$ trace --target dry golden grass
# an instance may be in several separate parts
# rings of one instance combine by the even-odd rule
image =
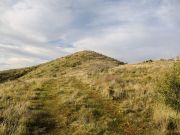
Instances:
[[[166,133],[167,131],[167,127],[169,123],[170,118],[171,119],[178,120],[176,121],[180,120],[180,114],[176,112],[176,111],[169,107],[163,104],[155,104],[153,108],[154,112],[153,116],[153,120],[154,120],[156,124],[160,126],[160,129],[159,134],[163,134],[162,135]],[[179,131],[180,129],[180,127],[179,127],[175,130]],[[178,124],[177,122],[178,126],[180,123]]]
[[[170,69],[173,65],[173,61],[158,61],[135,64],[126,64],[93,52],[86,52],[88,51],[78,53],[44,64],[32,68],[25,73],[18,70],[11,75],[11,81],[8,81],[7,77],[11,72],[6,72],[4,81],[0,83],[0,134],[11,135],[41,135],[45,134],[60,135],[127,135],[150,135],[169,134],[167,127],[171,119],[177,122],[177,128],[173,133],[180,131],[179,114],[159,100],[158,93],[154,87],[160,74]],[[21,76],[17,78],[12,77],[20,72]],[[4,73],[0,73],[1,79]]]

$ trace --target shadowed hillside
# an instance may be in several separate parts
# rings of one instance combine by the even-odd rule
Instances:
[[[160,97],[155,87],[157,80],[162,73],[169,70],[173,67],[174,61],[170,61],[166,60],[162,61],[147,61],[143,63],[135,64],[127,64],[95,52],[89,51],[84,51],[60,58],[50,62],[33,67],[21,69],[4,71],[0,72],[0,134],[9,135],[95,135],[150,135],[179,134],[180,126],[180,114],[160,100]]]

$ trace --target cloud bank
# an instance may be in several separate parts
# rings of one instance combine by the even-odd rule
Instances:
[[[126,62],[135,63],[146,59],[171,58],[177,56],[180,52],[180,0],[119,0],[39,0],[0,0],[0,70],[28,66],[44,62],[80,50],[93,50],[110,56]]]

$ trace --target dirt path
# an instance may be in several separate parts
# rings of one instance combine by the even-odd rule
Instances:
[[[118,105],[112,100],[106,99],[105,100],[99,92],[93,90],[89,85],[84,83],[78,79],[74,77],[71,78],[53,79],[48,80],[43,83],[42,87],[34,90],[35,96],[31,100],[32,104],[29,109],[31,112],[31,116],[29,120],[28,126],[29,134],[32,135],[70,135],[76,132],[79,134],[92,134],[92,135],[104,133],[107,126],[102,124],[105,120],[109,125],[107,130],[114,132],[120,132],[118,131],[113,131],[114,125],[113,123],[118,124],[121,120],[121,116],[119,113]],[[112,123],[110,120],[116,118],[116,121]]]
[[[30,119],[28,125],[27,124],[28,130],[30,135],[41,135],[50,134],[52,133],[54,128],[55,128],[56,122],[55,124],[55,119],[49,106],[48,105],[49,102],[51,102],[51,98],[49,94],[51,92],[44,89],[39,89],[39,88],[34,90],[35,92],[35,98],[34,96],[31,100],[32,104],[29,109],[31,113]]]

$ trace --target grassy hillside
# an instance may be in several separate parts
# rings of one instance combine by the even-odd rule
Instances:
[[[43,64],[33,67],[16,70],[12,70],[0,72],[0,135],[74,135],[150,135],[179,134],[180,128],[180,114],[165,104],[161,99],[155,87],[157,80],[162,73],[172,68],[174,61],[147,61],[143,63],[135,64],[127,64],[97,53],[89,51],[83,51]]]

